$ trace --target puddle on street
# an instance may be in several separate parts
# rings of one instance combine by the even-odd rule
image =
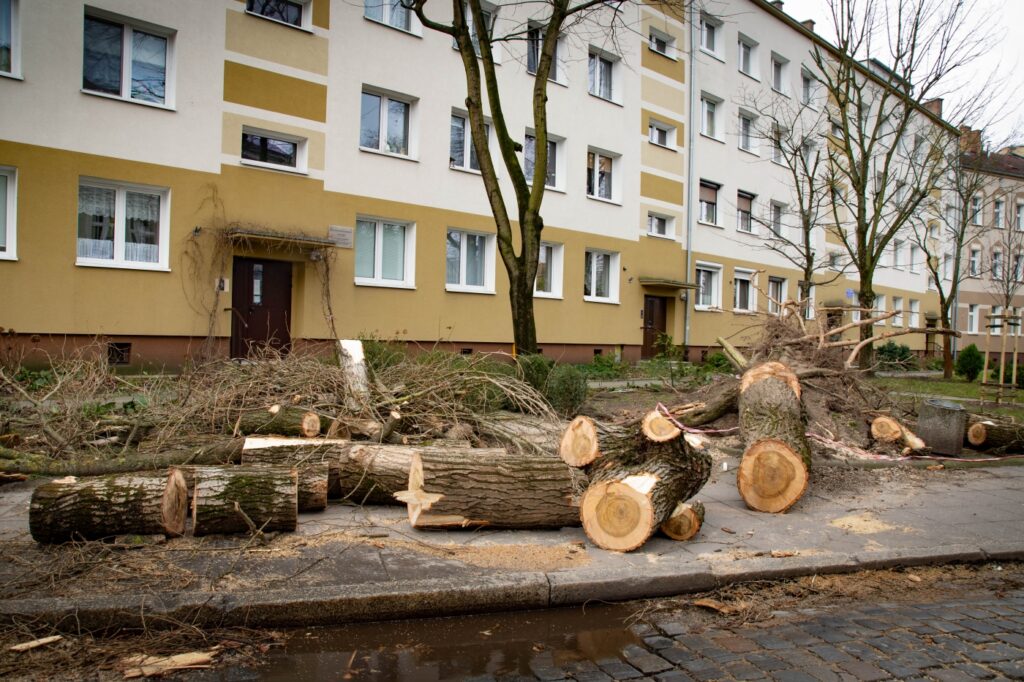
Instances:
[[[449,680],[463,680],[477,676],[531,675],[531,663],[539,667],[565,664],[573,661],[617,658],[624,647],[639,640],[627,628],[626,620],[635,610],[635,606],[611,605],[429,619],[397,621],[289,631],[285,647],[270,651],[260,666],[251,672],[263,680],[346,680],[439,682]]]

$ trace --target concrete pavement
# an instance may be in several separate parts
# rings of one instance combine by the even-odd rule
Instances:
[[[301,515],[298,533],[279,535],[263,546],[240,538],[174,539],[164,545],[128,551],[103,549],[101,563],[95,549],[38,547],[28,536],[27,511],[31,483],[0,488],[0,585],[0,618],[20,616],[90,628],[116,623],[144,623],[158,616],[199,624],[304,625],[519,609],[662,596],[702,590],[730,582],[939,562],[1024,559],[1024,467],[1007,467],[936,471],[899,469],[872,471],[822,466],[814,471],[807,494],[789,513],[775,516],[747,510],[735,488],[735,457],[718,463],[711,481],[698,496],[708,508],[705,526],[695,540],[679,543],[657,535],[632,554],[610,553],[592,546],[579,528],[545,531],[417,532],[408,527],[404,509],[333,504],[325,513]]]

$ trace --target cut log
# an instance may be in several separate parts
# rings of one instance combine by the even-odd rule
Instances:
[[[553,455],[558,451],[565,424],[558,420],[504,411],[499,411],[480,416],[475,428],[480,434],[493,438],[510,450],[523,452],[529,454],[542,454]]]
[[[675,439],[681,435],[683,431],[658,410],[654,410],[644,415],[642,420],[641,429],[645,437],[650,440],[656,442],[663,442]]]
[[[184,531],[188,505],[185,481],[179,472],[168,473],[119,475],[82,479],[71,477],[55,480],[40,486],[33,491],[29,513],[30,533],[37,542],[58,543],[76,539],[93,540],[116,535],[131,534],[150,535],[154,534],[181,535]]]
[[[240,466],[236,467],[211,467],[196,470],[193,503],[193,535],[229,534],[250,532],[249,520],[259,531],[294,531],[297,524],[297,472],[295,468],[264,466]],[[242,513],[235,508],[236,502]]]
[[[413,453],[406,488],[394,496],[407,504],[410,523],[415,529],[492,528],[555,528],[580,525],[579,509],[572,503],[579,481],[579,473],[552,457],[522,455],[493,457],[483,460],[471,450],[450,450],[445,453],[423,451]]]
[[[905,426],[901,424],[895,419],[881,414],[873,419],[871,425],[871,435],[877,441],[889,443],[898,443],[915,451],[926,449],[926,443]]]
[[[690,540],[699,532],[705,517],[705,509],[703,504],[697,500],[692,502],[679,502],[668,519],[661,524],[660,528],[662,532],[673,540],[682,541]]]
[[[321,421],[317,413],[304,410],[300,408],[278,405],[274,405],[266,410],[243,413],[238,420],[236,432],[244,435],[259,434],[272,434],[312,438],[319,435],[321,430]]]
[[[971,447],[980,450],[990,450],[999,449],[1007,453],[1024,453],[1024,425],[1009,422],[993,420],[989,418],[971,414],[968,421],[968,427],[966,431],[966,440]]]
[[[790,369],[778,362],[768,362],[747,371],[740,383],[739,408],[740,429],[745,448],[744,455],[737,473],[737,487],[747,506],[757,511],[780,512],[787,510],[802,496],[806,488],[811,456],[806,437],[806,422],[800,397],[798,379]]]
[[[299,513],[322,511],[327,507],[331,478],[331,464],[327,461],[289,461],[276,458],[247,457],[243,450],[243,466],[279,466],[294,467],[298,473],[297,486],[297,503]],[[193,493],[197,470],[217,467],[180,466],[175,468],[181,471],[189,487],[190,499]]]
[[[370,394],[369,387],[369,377],[365,360],[363,344],[361,340],[351,339],[338,340],[338,357],[340,368],[346,380],[348,392],[345,398],[345,402],[347,409],[356,414],[364,413],[369,403]]]
[[[563,462],[573,467],[583,467],[589,465],[600,456],[597,428],[596,423],[588,417],[580,415],[573,419],[565,429],[559,443],[559,455]]]
[[[689,466],[682,466],[680,460],[652,459],[642,464],[610,468],[601,472],[599,479],[591,483],[581,500],[580,515],[584,530],[590,540],[603,549],[625,552],[638,548],[670,517],[679,501],[688,498],[704,485],[710,470],[710,458],[696,457]]]
[[[344,497],[350,488],[353,474],[349,459],[349,454],[352,444],[348,439],[320,438],[247,437],[242,448],[241,463],[248,465],[264,465],[295,466],[301,470],[303,466],[322,462],[328,464],[328,499],[338,499]]]

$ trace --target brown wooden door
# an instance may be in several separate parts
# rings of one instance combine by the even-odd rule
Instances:
[[[287,352],[290,346],[292,263],[281,261],[235,257],[233,267],[232,319],[231,357],[247,357],[254,348],[267,346]]]
[[[658,352],[657,343],[659,335],[667,332],[666,320],[667,304],[668,299],[664,297],[644,295],[643,343],[641,351],[641,359],[649,359],[655,357]]]

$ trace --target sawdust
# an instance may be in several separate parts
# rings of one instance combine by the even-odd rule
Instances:
[[[832,526],[858,534],[871,534],[894,530],[898,530],[907,533],[909,529],[888,524],[869,512],[863,512],[865,513],[850,515],[836,519],[829,522]]]

